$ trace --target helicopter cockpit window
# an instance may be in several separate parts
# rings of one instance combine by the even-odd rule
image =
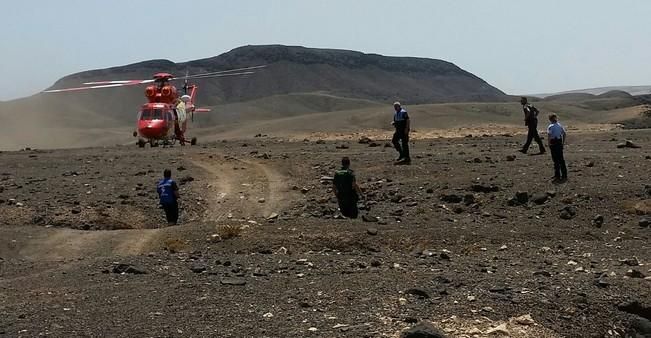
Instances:
[[[162,120],[164,119],[164,115],[162,110],[160,109],[146,109],[148,110],[143,110],[141,113],[141,120]]]

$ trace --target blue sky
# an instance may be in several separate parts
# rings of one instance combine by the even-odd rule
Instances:
[[[59,78],[70,73],[131,63],[156,58],[163,58],[178,62],[213,56],[246,44],[283,44],[313,47],[348,49],[387,55],[428,57],[448,60],[477,75],[510,94],[549,92],[580,88],[615,85],[651,85],[651,1],[641,0],[537,0],[417,0],[401,1],[379,0],[342,0],[210,1],[66,0],[48,1],[26,0],[18,1],[0,0],[3,10],[2,51],[0,57],[0,101],[33,94],[47,87]]]

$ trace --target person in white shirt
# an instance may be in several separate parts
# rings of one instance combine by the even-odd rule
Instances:
[[[563,148],[566,137],[566,132],[563,126],[558,122],[558,118],[556,114],[550,114],[549,117],[550,124],[547,129],[548,137],[548,143],[554,165],[554,176],[553,181],[556,183],[561,183],[567,181],[567,167],[564,159]]]

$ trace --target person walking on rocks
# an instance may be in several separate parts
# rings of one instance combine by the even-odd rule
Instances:
[[[355,175],[352,169],[350,169],[350,159],[347,157],[343,157],[341,161],[342,167],[341,169],[335,172],[333,182],[333,189],[338,202],[339,208],[343,216],[350,218],[358,218],[358,211],[357,202],[362,194],[361,190],[357,184]]]
[[[164,169],[164,178],[157,183],[157,191],[161,206],[165,213],[168,225],[177,225],[179,214],[178,202],[179,197],[179,189],[177,183],[171,178],[172,174],[170,169]]]
[[[411,163],[409,151],[409,143],[410,121],[407,111],[401,106],[400,102],[394,102],[394,109],[395,111],[392,124],[395,128],[395,131],[393,135],[392,142],[395,148],[399,152],[399,157],[394,164],[399,165],[407,165]]]
[[[529,104],[526,97],[522,97],[520,101],[523,107],[525,126],[529,127],[528,128],[527,139],[520,152],[526,154],[533,140],[538,144],[539,148],[539,154],[545,154],[545,148],[537,130],[538,122],[537,118],[539,111],[533,105]]]
[[[548,143],[554,165],[554,172],[553,183],[561,183],[567,181],[567,169],[564,157],[563,150],[566,137],[566,132],[564,127],[558,122],[558,118],[556,114],[550,114],[549,117],[550,124],[547,129],[548,137]]]

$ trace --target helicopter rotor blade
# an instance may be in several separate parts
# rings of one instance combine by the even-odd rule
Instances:
[[[242,76],[254,74],[256,72],[242,72],[238,73],[218,74],[203,74],[200,76],[189,77],[192,79],[200,79],[218,77],[238,76]]]
[[[88,82],[82,83],[85,85],[99,85],[112,84],[133,85],[151,83],[155,81],[154,79],[148,79],[146,80],[128,80],[106,81],[102,81]]]
[[[121,84],[117,83],[119,84],[108,84],[91,86],[77,87],[70,88],[56,89],[43,91],[43,93],[56,93],[60,92],[79,91],[83,90],[92,89],[109,88],[127,86],[132,85],[134,84]]]
[[[155,79],[148,79],[146,80],[124,80],[102,81],[85,82],[82,87],[55,89],[43,91],[43,93],[53,93],[85,90],[90,89],[112,88],[116,87],[129,86],[152,83],[156,81]],[[180,78],[172,78],[168,80],[177,80],[184,79],[186,82],[186,87],[188,79],[200,79],[217,77],[240,76],[244,76],[254,74],[252,70],[264,68],[267,65],[260,65],[258,66],[246,67],[242,68],[220,71],[188,75],[186,71],[186,77]]]
[[[243,72],[268,67],[265,65],[259,65],[257,66],[247,67],[228,70],[219,71],[213,72],[202,73],[186,76],[186,78],[190,79],[194,78],[198,78],[215,75],[227,74],[237,72]]]

